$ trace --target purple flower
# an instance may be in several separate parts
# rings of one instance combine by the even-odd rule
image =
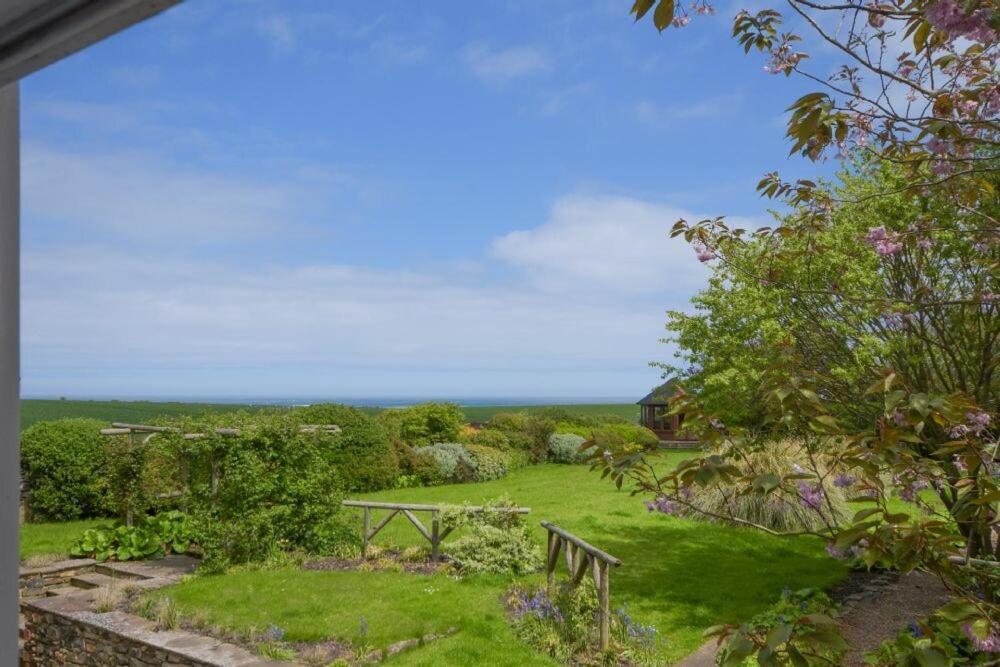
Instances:
[[[645,502],[645,506],[649,512],[655,511],[669,515],[679,515],[681,508],[679,504],[665,496],[661,495],[654,500]]]
[[[921,480],[914,480],[902,486],[899,492],[900,497],[907,502],[915,502],[920,491],[930,487],[927,481]]]
[[[849,488],[857,482],[857,478],[851,475],[845,474],[836,474],[834,481],[834,486],[841,488]]]
[[[985,290],[980,295],[980,300],[984,303],[992,303],[997,300],[997,296],[993,291]]]
[[[530,596],[523,591],[519,591],[515,613],[521,618],[529,614],[536,616],[541,619],[553,619],[558,622],[562,622],[563,618],[560,610],[551,600],[544,589],[540,589],[534,596]]]
[[[933,247],[933,241],[928,238],[922,238],[918,240],[917,245],[922,249],[927,250]]]
[[[841,549],[835,546],[835,543],[831,541],[827,545],[825,550],[828,555],[837,559],[844,559],[855,558],[859,556],[863,553],[863,549],[857,545],[852,545],[845,549]]]
[[[820,484],[811,485],[804,481],[800,481],[797,486],[799,493],[801,502],[804,507],[817,511],[821,509],[823,501],[825,497],[825,492]]]
[[[995,631],[989,631],[984,639],[977,636],[971,624],[966,624],[963,628],[964,632],[973,645],[974,648],[978,651],[989,653],[1000,653],[1000,635]]]
[[[894,409],[892,416],[894,422],[897,426],[902,427],[906,425],[907,421],[905,413],[898,409]]]
[[[989,427],[991,420],[990,415],[985,412],[969,412],[965,414],[969,430],[976,435],[980,435],[983,431]]]

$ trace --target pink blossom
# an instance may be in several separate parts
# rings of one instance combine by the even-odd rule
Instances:
[[[935,137],[927,141],[927,147],[932,153],[941,154],[945,154],[950,152],[953,150],[953,146],[952,142]]]
[[[903,246],[898,234],[894,232],[887,232],[884,227],[880,226],[879,227],[871,228],[866,236],[866,240],[874,249],[877,255],[881,257],[890,256],[902,250]]]
[[[980,293],[980,298],[981,302],[986,303],[994,303],[997,299],[997,295],[991,291],[987,290]]]
[[[933,241],[928,238],[920,238],[917,243],[918,247],[925,250],[929,249],[933,247]]]
[[[710,247],[700,242],[696,242],[692,244],[696,254],[697,259],[701,262],[706,262],[716,258],[717,256],[716,252]]]
[[[955,0],[939,0],[926,6],[924,12],[926,18],[933,27],[948,33],[953,37],[958,36],[963,36],[970,40],[985,43],[996,41],[996,34],[990,26],[989,21],[991,12],[987,9],[978,9],[967,15]]]
[[[687,16],[679,16],[672,19],[671,24],[676,28],[682,28],[689,24],[691,19]]]
[[[1000,653],[1000,635],[991,628],[986,637],[982,638],[977,636],[971,624],[967,624],[963,626],[963,631],[973,645],[974,648],[978,651],[989,653]]]

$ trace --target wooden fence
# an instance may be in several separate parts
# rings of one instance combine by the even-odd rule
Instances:
[[[441,527],[440,520],[442,509],[440,505],[351,500],[343,500],[343,506],[364,508],[362,558],[366,557],[368,545],[372,538],[388,524],[397,514],[402,513],[431,545],[431,560],[435,562],[440,560],[440,543],[452,532],[452,527]],[[373,528],[371,524],[373,509],[390,511]],[[429,530],[413,512],[431,512],[431,526]],[[520,514],[530,514],[530,508],[513,508],[496,510]],[[466,511],[477,513],[485,511],[483,506],[462,506]]]
[[[547,568],[547,581],[550,594],[554,591],[555,573],[558,563],[560,550],[564,553],[571,586],[577,586],[589,571],[593,580],[599,600],[600,644],[602,651],[608,648],[610,637],[610,589],[609,584],[610,568],[621,566],[621,561],[563,529],[547,521],[542,521],[540,525],[548,531]]]

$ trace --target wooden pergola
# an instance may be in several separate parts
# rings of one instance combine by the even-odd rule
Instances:
[[[20,110],[19,81],[24,77],[177,4],[182,0],[0,0],[0,528],[4,537],[0,540],[0,665],[18,665],[18,611],[19,521],[20,301]]]
[[[640,415],[639,424],[650,429],[664,442],[680,442],[695,441],[692,437],[682,430],[683,415],[677,414],[669,414],[670,408],[669,400],[675,389],[673,381],[668,381],[653,390],[637,402],[640,407]]]

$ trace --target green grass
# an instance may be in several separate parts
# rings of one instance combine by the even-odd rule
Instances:
[[[700,646],[704,629],[719,622],[741,622],[775,602],[783,587],[830,587],[847,573],[844,565],[827,557],[818,539],[780,539],[755,532],[648,513],[639,498],[619,490],[584,467],[549,464],[518,470],[505,479],[487,483],[386,491],[366,496],[383,500],[437,503],[479,502],[506,494],[518,504],[533,508],[529,520],[541,545],[545,535],[537,522],[547,518],[624,561],[610,578],[613,608],[626,604],[634,617],[657,628],[662,638],[661,657],[666,664],[677,660]],[[458,635],[404,654],[393,662],[406,665],[533,664],[506,627],[500,597],[510,582],[478,577],[463,581],[387,573],[304,572],[281,570],[197,578],[163,592],[173,597],[183,612],[207,614],[213,622],[232,628],[263,627],[272,622],[286,630],[289,638],[356,637],[361,615],[367,618],[371,639],[387,642],[454,625],[462,630]],[[420,545],[422,538],[404,518],[396,517],[375,540],[377,544]],[[664,466],[688,454],[678,452],[662,456]],[[428,585],[440,590],[432,595],[423,592]]]
[[[84,530],[103,523],[110,523],[108,519],[85,520],[53,523],[31,523],[21,525],[19,551],[21,560],[34,556],[47,555],[67,555],[73,542],[80,537]]]

